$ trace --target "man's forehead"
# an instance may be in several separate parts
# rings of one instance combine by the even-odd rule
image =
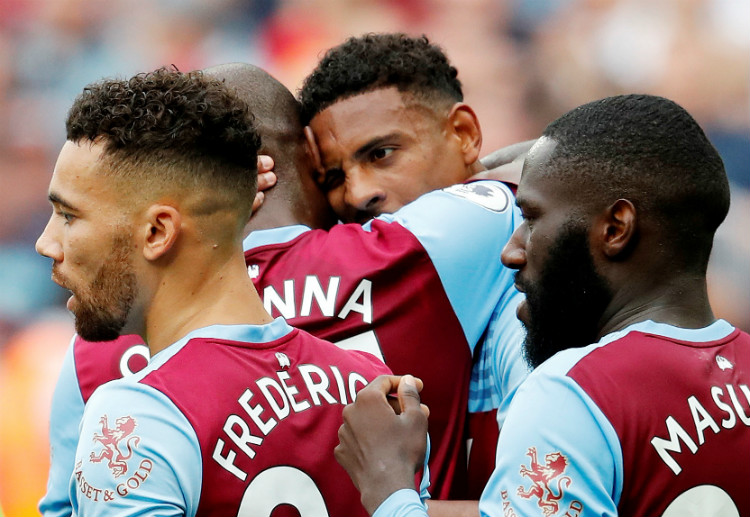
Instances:
[[[525,159],[523,168],[517,191],[517,198],[519,206],[529,203],[539,195],[539,188],[545,191],[550,187],[550,183],[555,183],[555,176],[549,174],[549,162],[555,151],[558,144],[555,140],[548,137],[542,136],[537,141],[530,149]],[[559,188],[554,188],[554,192],[559,192]]]
[[[76,197],[102,190],[106,183],[97,173],[102,164],[101,160],[104,144],[85,141],[79,143],[67,141],[63,146],[60,152],[51,178],[49,190],[51,195],[72,202]]]

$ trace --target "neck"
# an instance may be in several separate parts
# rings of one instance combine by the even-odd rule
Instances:
[[[274,192],[274,187],[265,193],[265,198],[263,203],[253,214],[251,218],[245,227],[245,235],[248,235],[251,231],[268,229],[299,224],[303,224],[310,226],[309,222],[304,221],[291,204],[281,197],[279,192]]]
[[[169,273],[161,278],[146,316],[145,339],[153,356],[194,330],[211,325],[256,325],[272,322],[272,317],[265,311],[261,300],[248,275],[243,256],[235,252],[226,260],[210,256],[212,251],[206,253],[184,254],[182,265],[170,264]]]
[[[653,286],[644,294],[633,295],[638,288],[622,289],[610,304],[603,317],[599,337],[624,328],[632,324],[648,320],[673,325],[681,328],[694,329],[706,327],[716,320],[709,302],[705,276],[701,275],[690,278],[679,278]]]

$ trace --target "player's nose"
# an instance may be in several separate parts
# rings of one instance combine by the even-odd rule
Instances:
[[[361,170],[354,170],[347,175],[347,184],[345,198],[346,205],[353,210],[359,213],[365,213],[372,217],[380,214],[383,206],[387,198],[387,192],[372,176]]]
[[[36,250],[40,255],[51,258],[58,262],[62,260],[62,247],[59,242],[54,236],[55,231],[54,229],[53,214],[42,233],[38,238],[35,247]]]
[[[521,224],[513,233],[501,252],[501,262],[507,267],[513,269],[521,269],[526,263],[526,249],[525,251],[526,232],[525,225]]]

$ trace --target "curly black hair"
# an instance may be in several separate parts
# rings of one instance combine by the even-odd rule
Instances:
[[[603,206],[621,198],[628,198],[648,217],[658,222],[663,234],[663,242],[673,244],[676,266],[696,267],[705,271],[715,232],[728,213],[730,198],[729,184],[721,157],[698,124],[686,110],[671,100],[653,95],[632,94],[610,97],[585,104],[565,114],[547,126],[542,134],[558,143],[547,165],[546,174],[558,176],[564,181],[573,180],[576,185],[587,185],[586,189],[578,189],[581,201]]]
[[[402,33],[372,33],[357,37],[352,37],[328,51],[312,73],[306,78],[298,95],[302,106],[303,121],[306,125],[318,113],[338,101],[358,94],[382,88],[395,86],[402,93],[407,92],[419,99],[435,102],[459,102],[463,100],[462,86],[457,77],[458,73],[440,47],[430,43],[426,36],[412,37]]]
[[[238,202],[250,205],[254,196],[257,178],[257,153],[260,147],[260,138],[247,104],[227,89],[220,81],[206,77],[199,71],[183,73],[176,69],[163,67],[152,72],[139,74],[127,80],[107,79],[88,85],[73,103],[66,121],[67,139],[74,142],[103,142],[104,158],[110,165],[110,172],[126,171],[141,182],[143,188],[156,182],[177,184],[190,188],[198,184],[205,185],[243,196]]]

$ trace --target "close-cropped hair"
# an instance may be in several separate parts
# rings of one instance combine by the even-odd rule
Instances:
[[[457,77],[458,73],[440,47],[431,43],[426,36],[412,37],[402,33],[373,33],[349,38],[343,43],[329,50],[314,70],[305,80],[299,93],[304,123],[308,123],[317,114],[336,102],[355,95],[387,87],[396,87],[399,92],[411,94],[414,98],[429,103],[453,103],[463,101],[462,86]]]
[[[621,198],[629,199],[649,217],[659,221],[666,239],[675,243],[681,252],[692,255],[701,263],[707,262],[714,233],[726,216],[730,202],[729,184],[721,157],[692,116],[683,108],[671,100],[651,95],[632,94],[610,97],[589,103],[573,110],[551,123],[542,134],[556,141],[557,145],[548,163],[549,173],[576,180],[575,185],[588,185],[584,197],[603,206]]]
[[[226,88],[220,81],[206,77],[199,71],[183,73],[174,68],[161,68],[152,72],[139,74],[127,80],[107,79],[88,85],[72,104],[66,123],[67,139],[77,143],[87,141],[103,143],[103,161],[109,174],[132,178],[142,188],[158,186],[190,188],[205,186],[219,190],[224,197],[235,201],[240,206],[251,206],[257,183],[257,155],[260,145],[260,139],[247,104]]]

